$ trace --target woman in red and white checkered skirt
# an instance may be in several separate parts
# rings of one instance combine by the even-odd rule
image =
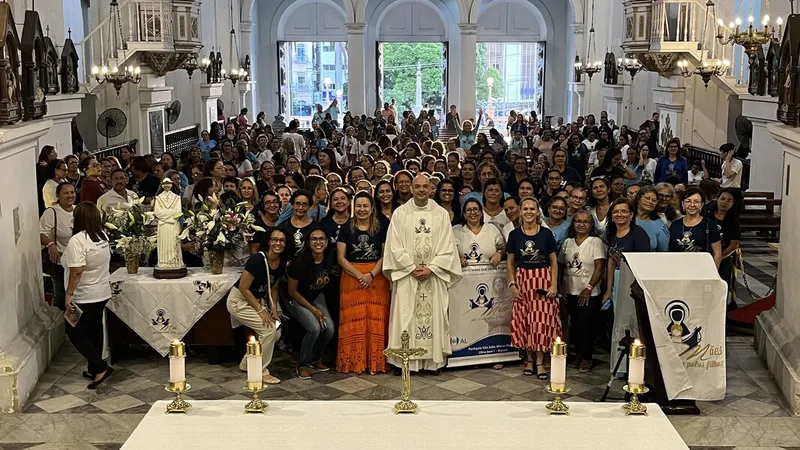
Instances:
[[[514,301],[511,324],[512,346],[526,350],[527,358],[523,374],[529,376],[534,375],[533,362],[534,352],[536,357],[536,374],[539,379],[547,379],[548,375],[543,362],[544,352],[549,350],[553,339],[561,334],[559,302],[556,297],[558,275],[557,248],[554,235],[549,229],[542,227],[538,200],[529,196],[521,201],[521,215],[522,225],[511,232],[508,239],[507,250],[508,255],[507,266],[511,294]],[[547,296],[537,294],[536,289],[547,290]]]

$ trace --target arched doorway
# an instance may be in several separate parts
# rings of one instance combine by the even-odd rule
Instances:
[[[421,109],[435,109],[439,115],[443,112],[447,99],[448,39],[444,16],[438,8],[424,0],[409,2],[394,2],[382,11],[377,20],[376,65],[376,91],[377,107],[381,108],[383,103],[395,98],[398,111],[411,110],[418,114]],[[396,118],[399,124],[400,118]]]

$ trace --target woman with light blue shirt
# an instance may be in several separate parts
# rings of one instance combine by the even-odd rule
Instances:
[[[650,239],[650,250],[656,252],[668,251],[669,239],[669,231],[657,212],[658,198],[658,193],[656,188],[650,184],[641,188],[637,195],[635,204],[636,208],[636,224],[643,228]]]
[[[475,144],[482,118],[483,110],[480,109],[477,121],[474,125],[470,120],[466,120],[461,124],[456,123],[457,132],[459,141],[460,148],[466,150]]]
[[[566,201],[561,197],[553,197],[550,201],[548,207],[548,217],[543,221],[546,225],[553,232],[558,250],[561,246],[567,237],[567,231],[569,228],[571,222],[571,218],[568,220],[566,215],[568,206]]]

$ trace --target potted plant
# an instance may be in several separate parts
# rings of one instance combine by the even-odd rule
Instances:
[[[215,201],[211,204],[220,206],[209,206],[208,202],[203,202],[198,212],[184,211],[185,227],[179,238],[184,239],[191,237],[197,242],[208,252],[211,274],[221,274],[223,269],[225,253],[231,251],[235,245],[246,242],[246,236],[251,235],[256,231],[264,231],[264,229],[254,224],[255,218],[245,207],[245,202],[227,206]]]
[[[137,274],[139,268],[142,255],[149,255],[152,250],[156,248],[157,237],[156,232],[157,222],[153,212],[144,203],[144,198],[134,200],[132,204],[119,207],[112,207],[105,217],[105,227],[108,231],[109,236],[113,251],[123,256],[125,260],[127,270],[129,274]]]

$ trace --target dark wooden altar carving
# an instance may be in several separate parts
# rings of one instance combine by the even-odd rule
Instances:
[[[778,120],[785,124],[796,127],[800,126],[800,115],[798,109],[798,102],[800,102],[800,15],[791,13],[787,20],[782,42],[779,63],[779,83]]]
[[[59,56],[55,46],[49,36],[45,36],[46,63],[46,75],[45,84],[46,88],[45,91],[47,95],[54,95],[60,93],[59,84],[58,66],[59,60]]]
[[[25,17],[21,42],[22,56],[22,90],[23,120],[39,119],[45,115],[47,111],[46,101],[47,79],[47,58],[44,37],[38,13],[28,9],[25,13]]]
[[[767,82],[766,71],[766,64],[764,52],[762,46],[758,46],[755,57],[750,65],[749,70],[748,94],[762,96],[766,95]]]
[[[779,84],[780,64],[779,60],[780,56],[780,50],[781,46],[779,42],[773,40],[769,45],[766,57],[767,93],[772,97],[778,96],[779,88]]]
[[[21,90],[19,70],[20,66],[20,42],[9,3],[0,3],[0,124],[9,124],[14,123],[22,119]]]
[[[73,41],[71,38],[71,32],[68,32],[68,36],[64,43],[60,58],[61,62],[60,74],[61,80],[61,93],[66,94],[72,94],[77,93],[79,89],[78,74],[78,55]]]
[[[605,54],[604,63],[604,84],[614,85],[618,84],[618,76],[617,63],[615,55],[612,51]]]

